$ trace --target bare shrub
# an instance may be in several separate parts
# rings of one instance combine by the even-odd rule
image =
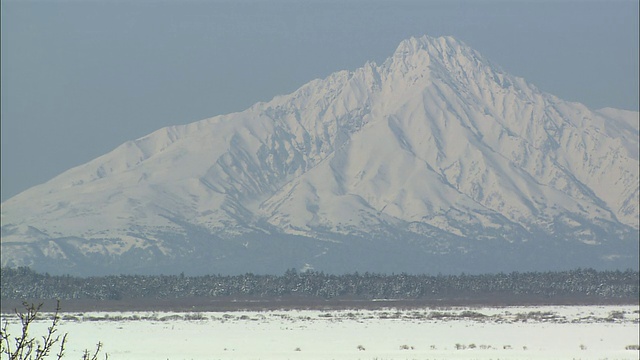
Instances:
[[[184,316],[184,320],[191,321],[193,321],[206,320],[206,316],[204,314],[200,313],[190,313],[185,315]]]
[[[89,350],[85,350],[83,354],[82,360],[97,360],[98,356],[103,345],[101,342],[98,342],[95,351],[92,353],[90,353]],[[105,360],[109,359],[107,354],[105,354],[105,355]]]
[[[8,329],[8,320],[5,320],[0,326],[0,355],[6,355],[11,360],[41,360],[46,359],[53,354],[57,360],[63,359],[68,333],[58,334],[58,329],[61,318],[59,314],[61,309],[58,300],[55,311],[51,319],[51,325],[47,328],[47,332],[39,338],[29,335],[30,328],[34,321],[39,320],[39,314],[43,304],[36,305],[23,302],[24,311],[20,312],[16,308],[15,312],[20,320],[21,326],[21,333],[11,341],[12,337]],[[81,360],[97,360],[103,344],[99,342],[96,347],[95,351],[92,353],[86,349]],[[105,359],[108,359],[108,354],[105,354]]]
[[[179,315],[169,315],[161,317],[157,320],[164,321],[172,321],[183,320],[183,317]]]
[[[609,320],[620,319],[624,319],[624,312],[622,311],[611,311],[609,314],[608,318]]]
[[[451,316],[451,315],[444,312],[435,311],[431,311],[427,317],[430,319],[443,319],[450,318]]]
[[[463,318],[471,318],[476,319],[488,317],[486,315],[479,312],[467,310],[464,311],[462,311],[459,316]]]

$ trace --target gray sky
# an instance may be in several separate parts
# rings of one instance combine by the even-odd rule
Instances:
[[[523,77],[543,90],[568,100],[581,102],[592,108],[613,107],[638,111],[638,1],[360,1],[261,0],[219,1],[46,1],[1,0],[1,196],[3,200],[107,152],[126,141],[140,137],[164,126],[187,123],[221,114],[243,110],[258,101],[268,101],[275,95],[289,93],[308,81],[339,70],[360,68],[368,59],[379,63],[392,54],[401,39],[425,34],[433,36],[450,35],[462,40],[512,74]]]

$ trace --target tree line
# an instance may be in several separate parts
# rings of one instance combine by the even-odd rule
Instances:
[[[263,298],[293,296],[311,297],[324,299],[343,298],[372,299],[433,299],[487,296],[512,296],[550,298],[639,299],[640,275],[639,271],[599,271],[592,269],[582,269],[554,272],[519,272],[475,275],[462,274],[458,275],[394,274],[358,273],[338,275],[314,271],[299,272],[292,269],[281,275],[259,275],[253,274],[188,276],[182,275],[118,275],[94,277],[82,277],[38,273],[26,267],[11,268],[4,267],[0,269],[1,299],[82,299],[115,300],[140,298],[159,299],[197,297],[258,297]]]

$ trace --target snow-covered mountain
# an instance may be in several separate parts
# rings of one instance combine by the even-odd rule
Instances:
[[[502,71],[465,44],[450,37],[405,39],[383,64],[368,63],[354,71],[338,71],[325,79],[312,81],[292,93],[242,111],[180,126],[167,127],[124,145],[90,162],[67,171],[2,203],[2,265],[28,265],[40,270],[86,274],[133,272],[144,273],[185,271],[195,273],[280,272],[292,267],[338,272],[348,271],[469,272],[568,268],[576,266],[606,268],[638,267],[639,203],[639,113],[613,109],[591,110],[581,104],[564,101]]]

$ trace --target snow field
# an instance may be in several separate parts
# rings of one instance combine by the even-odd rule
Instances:
[[[80,358],[84,348],[92,349],[99,340],[111,359],[243,359],[529,359],[638,359],[638,350],[625,350],[628,345],[639,345],[638,306],[574,306],[570,307],[530,307],[422,309],[400,310],[396,309],[323,311],[319,310],[246,312],[170,313],[133,312],[129,313],[64,313],[59,332],[69,334],[66,359]],[[32,334],[41,334],[50,323],[41,319],[33,328]],[[7,316],[13,330],[17,330],[16,317]],[[472,316],[460,316],[466,312]]]

